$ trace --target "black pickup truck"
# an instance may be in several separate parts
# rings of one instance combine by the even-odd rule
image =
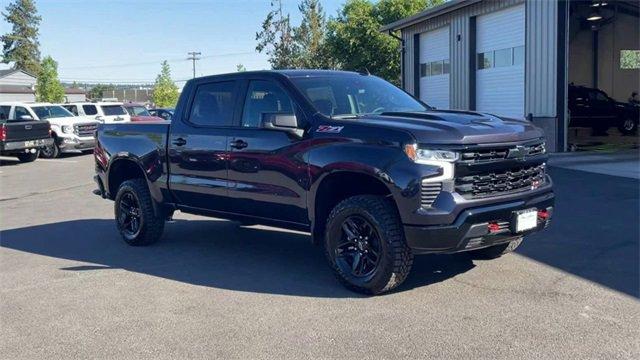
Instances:
[[[328,261],[340,281],[352,290],[373,294],[383,293],[403,283],[411,268],[414,254],[472,251],[474,255],[492,259],[515,249],[526,235],[546,228],[552,215],[554,200],[551,180],[545,171],[546,153],[542,131],[525,120],[503,119],[491,115],[465,111],[435,110],[383,80],[372,75],[332,71],[295,70],[248,72],[199,78],[189,81],[182,92],[172,122],[99,125],[95,150],[97,194],[115,201],[115,215],[118,231],[130,245],[145,245],[157,241],[174,210],[310,232],[313,243],[323,245]]]
[[[11,105],[0,104],[0,155],[5,156],[16,156],[20,162],[31,162],[37,159],[41,150],[53,144],[53,140],[51,137],[50,124],[46,121],[37,121],[29,116],[24,116],[16,118],[10,113]]]

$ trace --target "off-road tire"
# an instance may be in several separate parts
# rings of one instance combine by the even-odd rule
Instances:
[[[413,261],[413,255],[411,250],[406,244],[402,224],[394,204],[388,199],[379,196],[363,195],[348,198],[336,205],[331,212],[326,223],[326,227],[324,243],[326,257],[338,280],[346,287],[356,292],[375,295],[390,291],[398,286],[405,280],[411,269]],[[357,278],[350,274],[343,272],[336,262],[336,251],[332,247],[331,236],[341,236],[341,226],[344,219],[354,215],[363,217],[375,228],[381,244],[380,259],[370,279],[365,281]]]
[[[22,163],[27,163],[35,161],[38,157],[39,155],[39,151],[34,152],[36,153],[28,153],[18,154],[17,156],[18,160]]]
[[[509,242],[481,249],[470,251],[469,253],[473,258],[489,260],[490,259],[495,259],[500,257],[515,250],[522,242],[524,238],[520,238]]]
[[[153,202],[145,179],[133,179],[123,182],[119,188],[114,203],[114,213],[117,227],[124,241],[130,245],[135,246],[143,246],[152,244],[158,241],[162,235],[165,224],[165,216],[157,215],[154,211]],[[118,219],[120,203],[123,197],[127,193],[133,194],[138,203],[140,212],[140,230],[133,236],[128,236],[122,227],[122,225]]]

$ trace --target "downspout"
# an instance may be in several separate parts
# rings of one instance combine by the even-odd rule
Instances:
[[[393,33],[392,29],[388,30],[388,35],[395,39],[399,41],[401,45],[401,88],[405,90],[405,42],[403,38],[398,36]]]

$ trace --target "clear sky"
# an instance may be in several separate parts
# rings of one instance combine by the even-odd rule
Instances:
[[[50,55],[59,63],[59,74],[62,81],[141,82],[153,82],[160,69],[160,63],[164,58],[170,62],[174,80],[180,80],[192,78],[192,63],[185,60],[189,51],[202,51],[202,60],[198,61],[196,70],[197,76],[236,71],[236,65],[242,63],[248,70],[269,69],[266,56],[255,52],[255,34],[270,9],[270,0],[189,0],[35,0],[42,19],[40,27],[40,47],[43,56]],[[298,0],[283,0],[284,9],[291,14],[293,24],[298,24],[300,17],[297,10]],[[327,16],[334,16],[345,0],[321,0]],[[11,29],[3,19],[0,23],[0,33],[4,34]],[[0,0],[2,12],[10,0]]]

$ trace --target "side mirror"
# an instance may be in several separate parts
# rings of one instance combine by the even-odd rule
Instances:
[[[32,121],[35,119],[30,115],[20,115],[19,118],[19,120],[28,121]]]
[[[262,123],[264,128],[268,129],[279,130],[287,132],[292,134],[298,137],[302,137],[303,133],[303,129],[298,128],[298,122],[297,118],[295,114],[287,113],[262,113]]]

